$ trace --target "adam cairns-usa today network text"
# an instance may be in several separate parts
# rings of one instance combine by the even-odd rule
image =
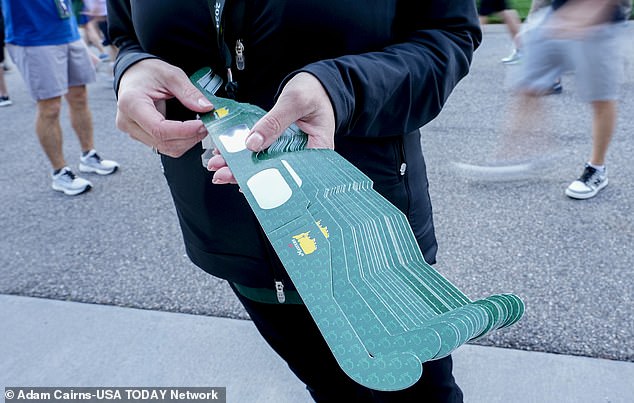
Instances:
[[[21,401],[25,401],[41,403],[77,401],[86,402],[110,402],[114,401],[127,402],[175,402],[179,403],[197,401],[214,401],[226,403],[226,387],[193,387],[185,388],[169,387],[165,388],[157,387],[150,388],[132,387],[79,387],[75,388],[65,387],[6,387],[4,395],[7,403]]]

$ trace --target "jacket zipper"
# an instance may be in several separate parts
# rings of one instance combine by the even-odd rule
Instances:
[[[399,145],[400,158],[400,162],[399,171],[400,176],[404,176],[406,174],[407,166],[405,154],[404,138],[402,138]]]
[[[280,277],[278,271],[275,267],[275,263],[273,258],[271,254],[276,253],[273,249],[269,242],[267,237],[262,227],[258,224],[259,231],[264,243],[263,246],[265,250],[266,259],[269,265],[275,288],[277,299],[279,303],[285,303],[286,297],[284,291],[284,283],[278,278]]]
[[[237,39],[236,42],[235,48],[235,52],[236,68],[241,71],[244,70],[245,66],[244,51],[244,45],[242,39]]]
[[[404,182],[405,190],[406,191],[407,205],[405,214],[409,217],[410,207],[410,189],[408,180],[405,176],[407,172],[407,166],[405,146],[405,137],[401,137],[399,147],[400,156],[401,160],[400,159],[399,173]]]
[[[276,280],[274,280],[276,291],[277,299],[279,303],[283,303],[287,300],[286,299],[284,291],[284,285],[282,281]]]

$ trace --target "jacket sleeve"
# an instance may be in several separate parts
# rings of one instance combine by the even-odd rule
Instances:
[[[156,58],[158,57],[144,51],[139,43],[135,33],[131,17],[130,6],[129,0],[108,0],[107,4],[108,18],[108,33],[113,43],[119,50],[114,67],[114,86],[115,94],[118,94],[119,83],[122,75],[132,65],[142,60],[150,58]]]
[[[436,117],[455,86],[468,72],[474,51],[479,45],[482,38],[474,2],[470,0],[413,0],[405,2],[408,6],[402,9],[399,24],[413,27],[402,33],[399,40],[379,51],[319,61],[308,65],[300,70],[314,74],[321,82],[330,96],[336,115],[336,135],[367,136],[387,136],[408,133],[416,130]]]

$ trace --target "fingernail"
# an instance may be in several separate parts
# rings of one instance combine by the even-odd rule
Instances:
[[[223,180],[218,178],[217,175],[218,174],[214,174],[212,178],[212,183],[215,184],[224,184],[227,183]]]
[[[198,101],[199,106],[206,108],[211,107],[213,107],[212,103],[207,99],[205,98],[199,98]]]
[[[260,133],[256,132],[254,132],[247,138],[246,143],[247,148],[253,151],[261,151],[262,146],[264,142],[264,138],[263,137]]]
[[[207,134],[208,132],[207,128],[204,125],[202,126],[198,129],[198,134],[203,135],[203,134]]]
[[[213,160],[214,159],[210,159],[207,164],[207,169],[210,171],[217,171],[219,167],[217,167]]]

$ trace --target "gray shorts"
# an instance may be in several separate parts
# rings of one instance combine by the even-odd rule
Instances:
[[[37,101],[65,95],[70,87],[88,84],[96,80],[96,72],[88,53],[87,49],[83,41],[79,40],[68,44],[44,46],[20,46],[7,44],[7,48],[13,61],[20,72],[32,97]]]
[[[516,90],[537,93],[545,93],[550,89],[556,80],[560,79],[563,74],[569,72],[575,72],[576,89],[581,99],[588,102],[602,100],[617,100],[624,73],[624,41],[626,30],[624,24],[603,24],[592,29],[583,38],[575,39],[555,39],[544,29],[537,27],[523,36],[523,55],[518,75],[515,79],[513,85]]]

